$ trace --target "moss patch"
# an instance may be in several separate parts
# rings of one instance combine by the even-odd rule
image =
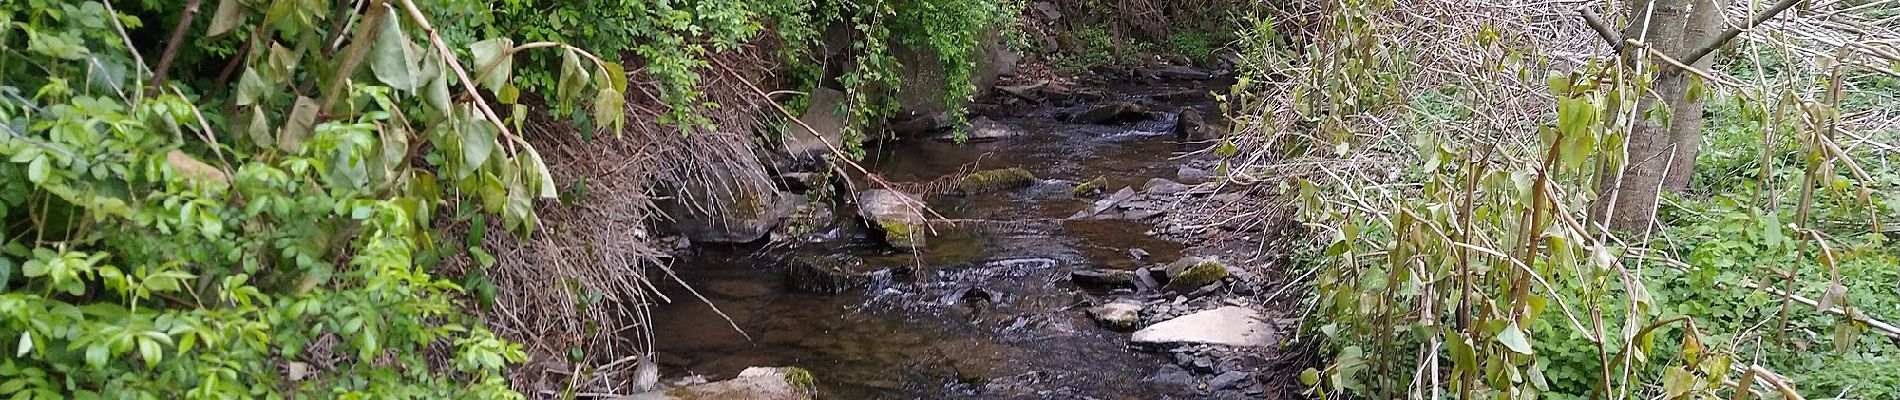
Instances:
[[[1000,190],[1026,187],[1035,182],[1037,178],[1030,172],[1022,168],[1016,167],[987,170],[975,172],[963,177],[956,182],[955,187],[960,194],[972,194]]]
[[[1107,182],[1105,176],[1099,176],[1095,178],[1077,185],[1072,191],[1073,196],[1079,198],[1093,197],[1104,193]]]
[[[808,396],[813,394],[817,391],[817,386],[815,378],[809,371],[798,367],[786,367],[784,373],[786,382],[796,389],[802,392]]]
[[[1165,288],[1177,292],[1186,293],[1213,283],[1230,275],[1227,267],[1218,260],[1211,258],[1188,257],[1168,266],[1169,282]]]
[[[884,232],[886,242],[894,247],[900,248],[923,247],[925,239],[926,229],[916,224],[892,220],[877,221],[878,228]]]

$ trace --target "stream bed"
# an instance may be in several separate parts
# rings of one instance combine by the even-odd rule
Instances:
[[[660,287],[674,302],[653,307],[651,319],[658,360],[668,379],[687,373],[720,380],[751,366],[797,366],[811,371],[825,399],[948,398],[1153,399],[1198,397],[1188,384],[1159,382],[1150,378],[1173,362],[1166,352],[1139,351],[1128,344],[1128,334],[1102,328],[1084,310],[1107,290],[1071,283],[1070,272],[1079,269],[1133,269],[1183,256],[1185,245],[1154,236],[1149,225],[1125,219],[1067,219],[1093,202],[1071,195],[1075,184],[1104,177],[1106,191],[1141,186],[1152,177],[1173,179],[1186,160],[1179,155],[1206,145],[1178,139],[1173,128],[1178,111],[1188,108],[1215,115],[1213,102],[1203,94],[1220,86],[1210,82],[1118,88],[1105,101],[1137,101],[1150,108],[1153,119],[1120,124],[1064,123],[1078,107],[1034,106],[1015,117],[990,116],[996,124],[1021,130],[1018,136],[962,144],[930,139],[907,139],[872,146],[864,166],[891,182],[930,182],[968,170],[1021,167],[1039,179],[1025,188],[968,195],[932,195],[924,198],[941,217],[964,222],[943,228],[917,253],[884,245],[845,208],[831,239],[799,246],[704,246],[675,262],[671,269],[694,289],[674,284]],[[786,262],[800,256],[848,258],[867,274],[863,284],[837,295],[794,290],[787,282]]]

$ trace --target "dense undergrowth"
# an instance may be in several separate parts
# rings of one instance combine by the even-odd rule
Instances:
[[[585,135],[616,133],[626,124],[667,124],[687,135],[716,128],[699,114],[713,107],[695,91],[703,73],[720,70],[707,55],[774,38],[789,71],[784,87],[806,90],[823,79],[822,31],[837,24],[853,34],[840,84],[851,92],[858,125],[892,113],[888,93],[899,89],[891,49],[901,43],[936,55],[949,73],[948,100],[970,97],[969,70],[982,34],[1014,15],[1002,2],[930,0],[820,3],[752,0],[551,2],[251,0],[121,3],[86,0],[18,0],[0,7],[0,292],[0,333],[9,345],[0,365],[0,396],[15,398],[518,398],[505,370],[525,357],[522,347],[487,331],[478,315],[498,295],[475,279],[446,276],[435,267],[446,257],[472,257],[476,277],[496,259],[482,248],[486,218],[521,238],[538,234],[536,213],[580,184],[554,181],[540,153],[520,133],[534,104],[547,104]],[[629,92],[654,89],[669,111],[658,121],[628,121],[623,111]],[[440,229],[446,221],[472,221],[465,237]]]
[[[1522,16],[1546,11],[1575,17],[1575,10],[1492,9],[1462,16],[1438,15],[1445,3],[1315,1],[1318,19],[1296,7],[1256,21],[1241,37],[1249,68],[1227,105],[1237,111],[1237,133],[1224,148],[1239,176],[1293,175],[1286,188],[1319,241],[1309,252],[1313,289],[1306,329],[1324,341],[1328,362],[1301,375],[1317,398],[1888,398],[1900,395],[1900,341],[1885,323],[1900,320],[1900,248],[1891,244],[1900,210],[1900,135],[1888,108],[1900,93],[1900,80],[1877,69],[1889,60],[1861,64],[1802,53],[1754,39],[1729,52],[1697,95],[1709,101],[1703,147],[1691,190],[1662,199],[1661,230],[1644,236],[1612,232],[1594,224],[1590,210],[1599,183],[1623,163],[1620,148],[1632,120],[1669,116],[1632,106],[1650,84],[1610,59],[1578,59],[1573,34],[1595,39],[1585,30],[1521,29]],[[1309,45],[1291,49],[1275,27],[1310,36]],[[1289,82],[1264,82],[1275,76],[1292,76]]]

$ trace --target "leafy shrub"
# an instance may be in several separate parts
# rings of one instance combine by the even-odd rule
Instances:
[[[9,79],[0,88],[0,234],[0,330],[15,346],[0,366],[0,394],[20,398],[155,398],[182,395],[194,398],[513,398],[502,368],[524,358],[521,347],[496,337],[457,304],[463,289],[435,275],[428,261],[451,250],[432,228],[441,207],[465,207],[501,217],[509,229],[523,235],[535,227],[532,199],[552,196],[553,186],[539,156],[482,107],[448,93],[486,89],[512,103],[507,67],[486,69],[463,81],[460,65],[505,65],[513,52],[550,47],[564,56],[560,100],[601,92],[603,120],[618,120],[617,94],[626,85],[607,72],[618,67],[558,43],[476,42],[464,61],[431,35],[425,11],[408,2],[369,1],[361,13],[333,15],[313,2],[279,3],[284,9],[224,0],[195,34],[256,33],[252,51],[239,55],[245,70],[226,99],[231,118],[209,118],[189,92],[163,84],[165,71],[149,71],[117,31],[148,19],[114,12],[92,0],[32,0],[0,9],[0,40],[9,55],[0,72]]]

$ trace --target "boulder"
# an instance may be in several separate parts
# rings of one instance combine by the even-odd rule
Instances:
[[[1144,305],[1136,301],[1123,299],[1087,309],[1092,318],[1105,327],[1114,330],[1124,331],[1132,329],[1140,324],[1140,312]]]
[[[1051,21],[1056,21],[1062,19],[1064,15],[1056,5],[1050,2],[1044,1],[1038,1],[1031,6],[1046,20]]]
[[[1175,130],[1177,138],[1184,141],[1208,141],[1216,139],[1214,131],[1206,122],[1201,112],[1193,108],[1188,108],[1181,111],[1177,116],[1177,123]]]
[[[1046,82],[1042,83],[1027,85],[1005,86],[997,86],[996,91],[1001,93],[1032,102],[1042,102],[1041,90]]]
[[[916,114],[906,118],[894,118],[889,127],[892,134],[901,137],[910,137],[921,136],[950,128],[953,122],[947,112],[929,112]]]
[[[1225,306],[1218,308],[1194,313],[1153,324],[1132,334],[1131,343],[1152,345],[1207,344],[1241,347],[1263,347],[1272,345],[1276,339],[1272,326],[1253,310],[1235,306]]]
[[[1070,116],[1069,122],[1095,124],[1118,124],[1148,119],[1152,116],[1146,106],[1134,102],[1118,101],[1095,106]]]
[[[946,111],[969,106],[970,99],[951,101],[945,95],[951,84],[946,68],[935,50],[926,46],[921,47],[898,42],[890,48],[890,53],[901,67],[897,72],[901,90],[894,95],[900,110],[926,114]],[[1015,70],[1019,57],[1002,42],[1001,29],[990,29],[979,32],[976,36],[972,56],[974,63],[967,83],[973,86],[977,94],[988,93],[1004,73]]]
[[[960,178],[953,184],[957,193],[967,195],[1007,189],[1017,189],[1029,186],[1037,181],[1036,177],[1025,169],[1017,167],[977,171]]]
[[[1216,390],[1228,390],[1237,388],[1247,381],[1252,376],[1246,372],[1236,371],[1226,371],[1214,377],[1207,382],[1209,387]]]
[[[708,179],[713,187],[689,182],[686,188],[667,198],[657,202],[661,211],[667,215],[674,229],[689,240],[696,243],[748,243],[761,239],[778,227],[797,207],[799,196],[786,192],[757,190],[730,179]],[[727,173],[713,173],[717,177],[730,177]]]
[[[799,256],[791,259],[786,266],[786,274],[788,285],[795,289],[815,293],[836,294],[845,292],[856,286],[861,278],[852,262],[829,257],[807,256]]]
[[[811,201],[805,196],[792,196],[792,200],[795,205],[790,213],[784,218],[784,222],[779,225],[773,232],[772,241],[777,242],[783,242],[820,232],[832,227],[836,218],[829,201]]]
[[[846,100],[845,94],[838,90],[825,87],[817,87],[811,91],[808,106],[799,119],[812,129],[794,124],[788,129],[783,139],[785,152],[795,159],[804,160],[828,153],[830,148],[827,144],[843,149],[842,136],[848,117],[838,112],[838,105]]]
[[[1214,283],[1228,276],[1229,272],[1224,264],[1217,259],[1209,257],[1196,257],[1190,256],[1182,258],[1167,266],[1166,273],[1169,279],[1165,288],[1180,293],[1188,293],[1207,285]]]
[[[1214,174],[1206,170],[1192,167],[1185,165],[1177,167],[1176,177],[1179,181],[1186,182],[1204,182],[1215,178]]]
[[[701,399],[770,399],[803,400],[812,399],[816,389],[815,381],[809,372],[796,367],[775,368],[754,367],[743,370],[732,379],[617,397],[622,400],[678,400]]]
[[[926,225],[923,210],[927,207],[923,201],[912,195],[888,189],[874,189],[860,192],[858,199],[859,214],[870,226],[881,233],[887,243],[894,247],[903,248],[923,247],[929,230]]]
[[[1165,196],[1177,194],[1185,192],[1190,188],[1187,185],[1163,178],[1152,178],[1144,184],[1143,191],[1149,195],[1160,196]]]

